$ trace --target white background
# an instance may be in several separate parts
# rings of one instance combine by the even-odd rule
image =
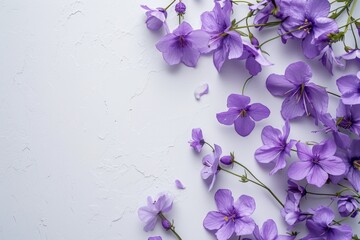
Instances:
[[[286,173],[282,172],[272,177],[268,176],[270,167],[258,166],[252,154],[261,144],[260,135],[263,127],[270,124],[279,129],[284,124],[279,113],[282,100],[271,96],[265,87],[265,79],[271,73],[282,74],[289,63],[304,60],[311,64],[314,72],[313,81],[337,93],[335,81],[343,73],[356,73],[359,66],[354,63],[332,76],[316,60],[310,61],[304,59],[297,40],[283,46],[278,39],[264,47],[271,55],[270,59],[275,65],[267,68],[249,83],[245,93],[255,102],[265,103],[272,111],[269,118],[258,123],[249,137],[241,138],[232,127],[220,125],[215,118],[216,112],[226,111],[226,97],[232,93],[239,93],[248,74],[241,62],[226,62],[220,75],[216,72],[210,56],[202,57],[196,69],[181,66],[169,67],[154,46],[163,33],[154,33],[146,30],[144,12],[138,5],[146,4],[152,7],[166,6],[169,1],[131,0],[78,1],[2,0],[0,4],[0,199],[0,239],[8,240],[35,239],[99,239],[114,240],[145,239],[152,235],[162,235],[166,239],[175,239],[169,234],[164,234],[159,225],[152,233],[145,233],[137,216],[137,209],[146,204],[146,196],[165,191],[174,195],[174,207],[168,217],[175,220],[176,227],[183,239],[215,239],[202,226],[202,221],[208,211],[216,209],[213,196],[217,188],[231,188],[235,197],[248,194],[256,198],[257,208],[253,216],[260,225],[268,218],[277,220],[281,234],[286,232],[286,227],[279,214],[280,208],[267,192],[252,185],[239,183],[234,177],[221,173],[213,190],[209,193],[200,176],[201,158],[209,149],[197,156],[188,145],[192,127],[202,127],[206,141],[222,145],[224,153],[235,151],[236,158],[248,166],[283,199],[286,193]],[[316,129],[310,118],[291,123],[291,137],[298,140],[321,140],[325,135],[310,133]],[[199,13],[212,8],[212,1],[198,0],[184,0],[188,7],[186,18],[196,29],[200,27]],[[194,89],[204,83],[209,83],[210,93],[197,102],[193,95]],[[168,20],[171,30],[177,25],[177,18],[171,7]],[[259,39],[267,39],[276,35],[275,28],[261,34]],[[338,99],[330,96],[330,112],[334,115]],[[181,179],[187,190],[176,190],[174,179]],[[313,200],[302,208],[316,207]],[[322,202],[329,205],[329,199]]]

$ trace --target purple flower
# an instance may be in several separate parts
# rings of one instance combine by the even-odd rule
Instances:
[[[340,56],[342,59],[349,60],[360,59],[360,49],[355,49],[351,50],[348,52]]]
[[[150,195],[147,199],[147,206],[141,207],[138,211],[138,215],[141,221],[145,223],[144,231],[148,232],[149,231],[153,230],[157,222],[159,213],[165,213],[170,211],[172,207],[173,200],[172,199],[169,195],[164,194],[160,194],[157,200],[153,201]]]
[[[190,24],[184,21],[173,32],[166,35],[156,44],[157,49],[162,52],[164,60],[170,65],[178,64],[181,62],[190,67],[195,67],[200,56],[201,51],[207,47],[209,37],[207,33],[201,30],[193,30]]]
[[[210,181],[209,190],[210,191],[215,183],[217,174],[219,170],[219,159],[222,153],[222,151],[221,147],[215,144],[214,147],[214,152],[211,154],[206,155],[202,160],[202,162],[204,166],[201,172],[201,175],[204,180],[208,180]]]
[[[186,5],[181,1],[179,1],[175,6],[175,11],[179,14],[177,15],[181,15],[185,14],[186,9]]]
[[[290,6],[287,10],[287,14],[288,18],[282,23],[282,32],[291,32],[290,34],[296,38],[303,39],[302,44],[304,55],[309,58],[313,58],[319,55],[320,51],[327,45],[329,40],[328,36],[329,34],[338,32],[338,28],[335,20],[328,17],[330,8],[330,4],[328,0],[292,0]],[[299,31],[293,31],[297,29]]]
[[[203,13],[201,16],[202,26],[201,28],[205,31],[210,35],[209,47],[208,51],[214,51],[213,59],[216,69],[220,72],[221,69],[226,59],[234,59],[238,58],[242,55],[243,51],[243,45],[241,36],[235,31],[231,29],[231,20],[230,22],[231,7],[229,4],[225,4],[224,8],[221,8],[220,4],[216,2],[213,11]]]
[[[360,191],[360,139],[353,139],[344,157],[343,158],[345,162],[347,171],[346,172],[346,176],[356,191]]]
[[[342,94],[341,99],[344,104],[349,105],[360,104],[360,72],[358,72],[357,75],[346,75],[342,77],[341,77],[336,81],[338,88],[341,93]]]
[[[273,219],[268,219],[268,220],[264,222],[261,229],[256,225],[253,234],[256,240],[290,240],[295,239],[295,236],[278,235],[278,230],[276,224]]]
[[[345,105],[341,102],[340,102],[336,112],[338,126],[339,126],[352,132],[358,135],[360,135],[360,105]]]
[[[267,88],[272,95],[277,96],[285,97],[281,110],[282,117],[289,120],[306,115],[312,115],[317,120],[319,114],[325,113],[327,111],[328,103],[328,96],[325,89],[313,83],[309,82],[312,76],[311,67],[304,62],[301,61],[290,64],[285,71],[285,75],[272,74],[267,78],[266,83]]]
[[[344,224],[340,225],[334,224],[333,221],[335,216],[331,209],[327,207],[320,207],[315,210],[313,217],[307,220],[306,225],[309,231],[309,234],[303,240],[318,239],[326,239],[347,240],[352,239],[352,230],[350,226]]]
[[[148,240],[162,240],[161,236],[155,236],[153,237],[149,237]]]
[[[256,207],[254,199],[252,197],[245,195],[241,195],[235,203],[232,194],[230,190],[224,189],[219,189],[215,195],[215,200],[218,210],[219,211],[212,211],[208,213],[203,222],[203,225],[207,230],[214,231],[216,230],[216,236],[218,240],[226,240],[230,238],[234,233],[238,236],[242,235],[251,234],[255,228],[255,224],[252,218],[249,217],[254,211]]]
[[[191,147],[197,152],[201,152],[202,148],[205,143],[204,139],[203,138],[202,130],[199,128],[196,128],[192,129],[192,139],[193,140],[189,141]]]
[[[315,185],[319,187],[323,186],[327,180],[329,174],[336,176],[344,174],[346,170],[344,162],[338,157],[334,156],[336,151],[336,147],[335,143],[331,140],[327,140],[323,142],[312,147],[312,151],[306,144],[299,142],[296,144],[297,150],[297,154],[300,160],[300,161],[292,163],[288,170],[288,175],[291,179],[296,180],[300,180],[306,177],[308,183]]]
[[[335,142],[338,147],[344,148],[350,144],[350,137],[346,134],[343,133],[339,131],[337,124],[330,114],[328,113],[318,116],[320,121],[324,126],[324,127],[323,131],[326,133],[331,132],[333,136]],[[341,120],[340,124],[342,122]]]
[[[179,189],[185,189],[185,187],[181,181],[177,179],[176,178],[175,183],[176,187]]]
[[[254,121],[258,121],[262,120],[266,118],[270,115],[270,110],[265,106],[259,103],[256,103],[249,105],[250,101],[250,98],[246,96],[236,94],[232,94],[228,96],[227,103],[228,111],[219,113],[216,116],[218,121],[222,124],[226,125],[230,125],[234,124],[236,132],[243,137],[249,135],[256,125]]]
[[[146,14],[146,24],[148,29],[155,31],[159,30],[165,23],[167,16],[167,12],[162,8],[160,8],[152,9],[145,5],[141,5],[142,8],[146,10],[147,10],[145,14]]]
[[[250,75],[254,76],[261,72],[262,68],[261,66],[268,66],[273,65],[263,56],[262,52],[251,44],[246,42],[243,42],[244,50],[242,55],[239,59],[241,60],[246,59],[246,61],[245,65],[250,74]]]
[[[338,210],[341,216],[343,217],[347,217],[351,215],[352,218],[356,217],[356,216],[358,213],[358,204],[356,200],[353,197],[349,196],[340,196],[339,199],[337,203],[338,205]]]
[[[332,76],[333,74],[333,66],[334,64],[339,67],[343,67],[345,66],[343,62],[342,62],[340,58],[336,57],[330,44],[322,50],[320,54],[322,54],[321,61],[321,62],[327,69],[331,74]]]
[[[300,199],[306,195],[306,191],[305,188],[290,180],[288,180],[288,191],[287,189],[288,197],[290,196],[288,195],[293,195],[291,196],[299,201],[300,201]]]
[[[275,166],[270,173],[271,175],[275,173],[281,169],[285,168],[286,164],[286,156],[290,156],[291,149],[296,142],[295,140],[291,140],[287,142],[290,130],[290,126],[288,121],[285,121],[285,125],[283,128],[283,135],[280,130],[272,127],[273,126],[266,126],[262,131],[261,137],[264,145],[256,150],[255,154],[255,158],[258,162],[263,163],[267,163],[274,162]]]

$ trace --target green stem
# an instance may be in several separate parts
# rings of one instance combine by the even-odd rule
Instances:
[[[348,27],[351,21],[353,13],[357,3],[357,0],[353,0],[352,3],[350,11],[347,22],[347,26],[345,28],[344,33],[346,33],[348,29]]]
[[[283,22],[281,21],[275,21],[277,22],[272,22],[261,24],[254,24],[243,26],[237,27],[232,29],[232,30],[237,29],[252,27],[268,26],[275,26]]]
[[[291,33],[302,29],[304,27],[300,27],[295,29],[294,29],[290,31],[284,33],[276,36],[267,40],[261,44],[260,44],[259,48],[260,48],[265,44],[269,42],[274,40],[283,36]]]
[[[326,92],[334,96],[341,98],[341,96],[335,93],[328,91]]]
[[[348,25],[360,20],[360,18],[356,18],[358,19],[355,19],[348,23],[344,25],[339,27],[339,29],[343,28],[347,26],[348,26]]]
[[[179,234],[175,231],[175,228],[172,224],[171,227],[169,230],[175,235],[178,240],[182,240],[182,239]],[[170,222],[162,213],[161,211],[159,214],[159,215],[162,220],[166,220]]]
[[[339,195],[335,194],[322,193],[318,193],[306,191],[306,194],[316,195],[323,196],[333,196],[337,197]]]
[[[236,3],[246,3],[252,5],[254,4],[252,3],[247,1],[239,0],[234,0],[231,2]]]
[[[276,200],[283,208],[284,206],[284,205],[274,193],[273,191],[257,178],[247,167],[238,162],[234,160],[234,163],[238,164],[240,166],[246,170],[257,182],[259,184],[256,184],[262,187],[268,191]],[[247,179],[250,181],[254,183],[255,182],[250,179]]]
[[[332,14],[330,17],[330,18],[335,19],[338,17],[350,6],[353,1],[354,0],[348,0],[341,10],[337,13]]]
[[[207,142],[205,141],[204,143],[209,146],[212,150],[214,153],[215,150],[213,146]]]
[[[249,79],[248,77],[244,83],[242,90],[242,95],[244,95],[244,91],[246,86],[250,79],[251,79],[255,76],[250,76]]]
[[[165,11],[172,5],[177,1],[175,0],[173,0],[168,6],[164,8]]]

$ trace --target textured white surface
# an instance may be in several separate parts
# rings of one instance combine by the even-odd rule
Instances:
[[[167,239],[174,239],[158,226],[153,233],[145,233],[137,216],[137,208],[145,204],[147,195],[155,196],[158,192],[169,191],[175,196],[174,208],[168,218],[174,218],[177,229],[184,239],[214,239],[211,235],[202,228],[202,221],[207,212],[216,208],[213,197],[216,188],[230,188],[236,197],[243,193],[256,197],[257,208],[253,216],[259,224],[271,217],[281,222],[278,205],[266,192],[251,185],[238,183],[233,177],[221,174],[212,192],[208,192],[199,174],[201,167],[201,156],[193,153],[187,144],[193,127],[201,127],[207,140],[221,145],[225,153],[231,151],[283,198],[286,186],[284,172],[270,178],[267,174],[269,168],[260,167],[253,159],[253,152],[261,145],[260,134],[263,127],[269,124],[280,128],[283,124],[279,112],[282,100],[274,98],[266,91],[264,81],[271,72],[282,74],[286,66],[291,62],[303,59],[298,41],[285,46],[276,41],[265,47],[271,55],[270,59],[276,65],[267,68],[248,84],[246,94],[252,97],[252,102],[263,102],[273,111],[269,118],[258,123],[256,128],[248,138],[239,137],[232,128],[217,124],[215,113],[226,110],[226,98],[231,93],[239,93],[244,81],[248,76],[242,64],[234,62],[225,64],[222,74],[218,74],[213,66],[211,57],[201,57],[196,70],[182,66],[170,67],[163,62],[161,55],[154,46],[162,34],[149,32],[144,25],[144,13],[138,5],[145,4],[154,7],[168,5],[163,1],[70,0],[54,1],[1,0],[0,5],[0,176],[0,190],[1,207],[0,224],[0,239],[12,240],[27,239],[102,239],[113,240],[146,239],[150,235],[162,234]],[[323,135],[310,133],[314,128],[310,120],[292,122],[291,138],[305,140],[321,140]],[[188,6],[187,18],[196,28],[200,26],[199,13],[212,8],[212,1],[185,1]],[[314,81],[336,92],[335,80],[340,73],[330,76],[316,61],[308,61],[314,69]],[[197,102],[193,95],[194,90],[203,83],[209,83],[210,93]],[[174,179],[181,179],[187,190],[176,190]],[[334,114],[337,99],[330,97],[330,112]],[[169,22],[171,29],[176,25],[177,17],[170,13]],[[344,71],[354,73],[358,67],[351,63]],[[266,31],[261,38],[273,36],[274,32]],[[282,224],[280,232],[285,233],[286,227]]]

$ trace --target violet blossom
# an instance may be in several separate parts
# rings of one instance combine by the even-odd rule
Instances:
[[[330,9],[330,4],[328,0],[292,0],[287,12],[287,16],[288,16],[281,26],[282,30],[280,31],[283,33],[288,32],[292,36],[299,39],[303,39],[302,44],[304,55],[308,58],[313,58],[319,55],[320,51],[326,46],[328,45],[329,39],[329,33],[338,33],[338,27],[336,21],[328,17]]]
[[[267,126],[263,128],[261,136],[264,145],[256,150],[255,155],[255,159],[260,163],[267,163],[274,162],[275,166],[270,173],[271,176],[281,169],[285,168],[286,164],[286,156],[290,156],[291,149],[296,142],[295,140],[291,140],[287,142],[290,130],[290,126],[288,121],[285,121],[285,125],[283,128],[283,133],[278,129],[274,128],[271,126]]]
[[[146,10],[147,10],[145,14],[146,14],[146,24],[148,29],[154,31],[161,29],[161,27],[165,24],[166,24],[167,13],[165,9],[161,8],[152,9],[145,5],[141,5],[141,7]]]
[[[341,128],[346,129],[355,134],[360,135],[360,105],[344,105],[341,101],[336,111],[337,123]]]
[[[229,4],[225,4],[223,9],[218,2],[215,2],[215,6],[213,10],[209,12],[206,12],[201,15],[202,26],[202,30],[206,31],[210,36],[209,46],[208,51],[214,51],[213,56],[213,61],[216,68],[220,73],[220,71],[226,59],[235,59],[241,57],[243,50],[243,45],[241,36],[236,31],[231,29],[231,23],[230,19],[231,11],[231,7]]]
[[[336,57],[330,44],[321,51],[320,55],[322,55],[320,61],[321,59],[321,62],[327,69],[331,74],[332,76],[333,74],[333,69],[334,65],[340,67],[344,67],[345,65],[341,60],[339,57]]]
[[[310,66],[304,62],[300,61],[290,64],[285,71],[285,75],[270,74],[266,81],[267,88],[272,95],[276,96],[285,97],[285,98],[282,104],[281,113],[283,118],[289,120],[306,115],[315,117],[316,123],[319,115],[327,111],[329,97],[325,89],[313,83],[309,82],[312,76],[312,72]]]
[[[262,120],[266,118],[270,115],[270,110],[265,106],[259,103],[256,103],[249,105],[250,101],[250,97],[242,95],[234,94],[228,95],[227,103],[228,111],[219,113],[216,116],[218,121],[222,124],[226,125],[230,125],[234,124],[235,129],[237,133],[243,137],[249,135],[256,125],[254,121],[258,121]]]
[[[348,180],[354,188],[355,190],[359,192],[360,190],[360,139],[353,139],[351,143],[346,152],[344,156],[342,156],[343,160],[345,161],[346,167],[347,170],[345,174]]]
[[[295,239],[295,236],[278,235],[278,230],[276,224],[273,219],[268,219],[268,220],[264,222],[260,230],[256,224],[253,234],[256,240],[291,240]]]
[[[245,64],[246,68],[249,72],[250,75],[254,76],[258,74],[262,70],[262,66],[268,66],[272,65],[263,55],[260,49],[256,48],[256,47],[249,43],[244,41],[243,44],[244,49],[242,55],[239,59],[241,60],[246,59],[246,63]]]
[[[157,200],[154,201],[150,196],[147,198],[147,206],[141,207],[138,211],[138,215],[141,221],[145,223],[144,230],[146,232],[150,231],[154,229],[156,224],[159,217],[159,213],[164,213],[169,212],[172,208],[173,201],[171,197],[169,195],[165,194],[160,194],[157,199]]]
[[[216,236],[218,240],[226,240],[230,238],[234,233],[238,236],[250,234],[252,233],[255,227],[255,224],[253,220],[250,216],[254,211],[256,207],[254,199],[252,197],[245,195],[241,195],[235,203],[231,191],[227,189],[219,189],[215,194],[215,200],[217,207],[218,211],[212,211],[208,213],[203,222],[203,226],[208,230],[212,231],[216,231]]]
[[[352,231],[351,227],[345,224],[339,225],[333,222],[335,217],[333,212],[330,208],[322,206],[316,209],[313,216],[307,220],[306,225],[310,233],[305,237],[304,236],[303,240],[318,239],[321,235],[321,239],[326,239],[347,240],[352,239]]]
[[[169,65],[173,65],[178,64],[181,62],[190,67],[195,67],[202,51],[207,47],[209,36],[205,31],[201,30],[193,30],[190,24],[184,21],[171,33],[169,33],[163,37],[161,39],[156,45],[157,49],[162,53],[164,59]]]
[[[360,72],[358,72],[357,75],[346,75],[341,77],[336,81],[338,88],[342,95],[341,94],[341,99],[343,103],[347,105],[351,105],[360,104]]]
[[[291,164],[288,170],[288,175],[291,179],[296,180],[300,180],[306,177],[308,183],[312,184],[318,187],[322,187],[326,182],[330,174],[336,176],[344,174],[346,170],[343,160],[333,155],[336,153],[336,146],[333,140],[327,140],[313,146],[312,151],[306,144],[299,142],[296,144],[297,154],[300,160]]]
[[[202,130],[199,128],[196,128],[192,129],[192,139],[193,140],[189,141],[190,145],[196,152],[200,153],[204,144],[205,144],[205,141],[203,137]]]
[[[222,153],[222,151],[221,147],[215,144],[214,145],[214,152],[205,156],[202,160],[203,166],[204,166],[202,170],[201,171],[201,176],[204,180],[208,180],[210,183],[209,187],[209,191],[213,188],[219,169],[219,160]]]
[[[358,213],[358,203],[353,197],[349,196],[340,196],[338,199],[337,206],[338,204],[338,210],[340,214],[342,217],[346,217],[351,216],[349,217],[355,218]]]

